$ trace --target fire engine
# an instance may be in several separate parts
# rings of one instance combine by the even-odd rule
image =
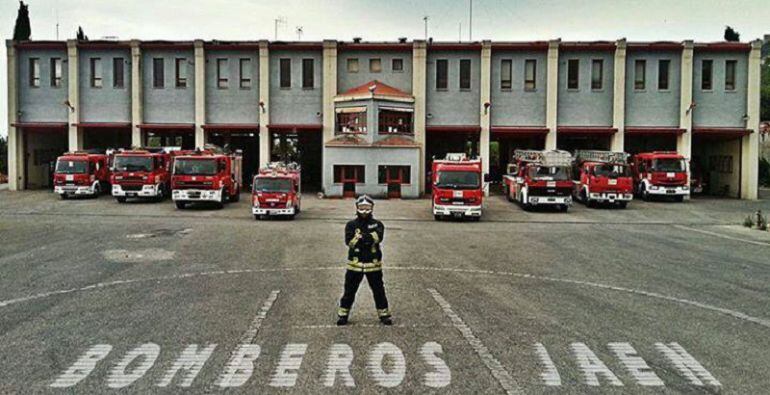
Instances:
[[[109,159],[107,155],[103,154],[92,153],[83,151],[65,153],[57,159],[54,175],[54,192],[60,195],[61,199],[66,199],[72,195],[79,195],[96,196],[103,191],[108,190],[110,178],[109,167],[108,163]]]
[[[633,197],[633,180],[630,174],[628,163],[629,154],[622,152],[602,151],[590,150],[576,150],[575,155],[574,169],[575,185],[573,191],[574,198],[581,201],[589,207],[595,206],[596,203],[605,203],[616,204],[624,209]]]
[[[155,199],[160,201],[171,194],[170,178],[171,155],[163,149],[151,149],[118,150],[114,155],[112,162],[112,194],[119,203],[124,203],[130,197]]]
[[[482,177],[482,165],[480,159],[468,159],[464,153],[448,153],[444,160],[433,160],[432,167],[432,211],[436,220],[440,220],[446,217],[461,218],[470,218],[478,222],[482,214],[482,201],[484,193],[484,181]]]
[[[632,166],[635,190],[643,200],[647,200],[654,196],[664,196],[671,197],[676,201],[680,202],[690,195],[686,158],[675,152],[665,152],[657,151],[655,152],[641,153],[634,156]]]
[[[516,150],[508,167],[507,174],[503,176],[503,189],[509,201],[517,201],[525,210],[542,205],[556,207],[566,212],[572,203],[572,192],[574,183],[571,178],[572,157],[569,152],[558,150],[539,151],[535,150]]]
[[[188,203],[199,202],[212,202],[219,208],[223,207],[226,202],[234,202],[239,201],[242,159],[242,154],[238,151],[234,153],[227,153],[215,146],[207,145],[203,150],[187,151],[179,151],[174,154],[173,169],[171,181],[172,197],[178,209],[184,209]]]
[[[301,167],[296,163],[272,162],[260,170],[253,180],[252,201],[252,212],[256,220],[275,215],[280,216],[287,216],[292,219],[301,211]]]

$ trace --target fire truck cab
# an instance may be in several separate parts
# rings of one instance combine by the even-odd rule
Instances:
[[[239,200],[240,194],[240,187],[242,158],[240,152],[232,153],[226,153],[217,147],[207,146],[204,150],[182,151],[175,153],[171,181],[172,197],[178,209],[185,209],[188,203],[201,202],[210,202],[215,204],[217,208],[222,208],[226,202],[235,202]]]
[[[160,201],[171,194],[170,179],[171,154],[162,149],[137,149],[133,150],[121,150],[114,153],[112,164],[112,194],[119,203],[124,203],[127,198],[150,198]]]
[[[670,197],[679,202],[683,201],[685,197],[689,197],[690,191],[688,176],[687,161],[683,156],[675,152],[657,152],[640,153],[634,156],[632,166],[635,191],[643,200],[648,200],[652,197]]]
[[[575,154],[574,171],[575,183],[573,191],[573,198],[581,201],[589,207],[595,206],[596,203],[603,203],[616,204],[624,209],[633,198],[633,182],[630,172],[628,162],[629,155],[624,152],[620,152],[589,150],[576,150]]]
[[[461,218],[469,218],[478,221],[482,214],[482,205],[485,181],[482,177],[482,164],[480,159],[468,159],[464,153],[448,153],[444,160],[434,160],[432,164],[432,211],[436,220],[440,220],[446,217]]]
[[[535,206],[554,206],[566,212],[572,203],[572,192],[574,183],[571,178],[572,157],[569,152],[558,150],[543,151],[531,150],[516,150],[508,167],[507,174],[503,176],[503,189],[509,201],[517,201],[526,211]]]
[[[54,192],[60,195],[61,199],[66,199],[70,196],[77,195],[96,196],[103,191],[108,189],[110,177],[109,168],[109,159],[107,155],[81,151],[65,153],[57,159],[54,175]]]
[[[259,170],[258,174],[254,177],[252,193],[252,213],[257,220],[271,216],[287,216],[292,219],[301,211],[301,167],[296,163],[273,162]]]

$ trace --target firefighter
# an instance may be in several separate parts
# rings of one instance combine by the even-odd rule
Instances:
[[[345,278],[344,293],[339,303],[337,325],[347,325],[349,313],[354,302],[356,293],[361,282],[365,276],[372,291],[379,319],[383,325],[392,325],[391,315],[389,310],[383,282],[382,267],[382,254],[380,245],[384,237],[384,225],[372,216],[374,202],[369,196],[363,195],[356,200],[356,218],[347,223],[345,229],[345,242],[348,247],[348,263]]]

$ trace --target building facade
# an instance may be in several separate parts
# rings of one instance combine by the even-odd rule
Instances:
[[[142,146],[200,147],[210,143],[243,150],[246,185],[257,168],[272,160],[296,160],[302,164],[304,186],[336,197],[366,193],[377,196],[416,197],[425,192],[430,161],[451,151],[480,155],[485,172],[498,179],[515,149],[612,149],[635,153],[653,150],[677,151],[691,160],[693,170],[706,180],[710,193],[754,200],[757,196],[761,39],[750,43],[641,42],[563,42],[559,40],[528,42],[370,42],[166,41],[69,41],[8,42],[9,181],[12,190],[49,187],[51,162],[64,151]]]

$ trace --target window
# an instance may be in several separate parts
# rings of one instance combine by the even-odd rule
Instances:
[[[153,88],[164,88],[165,77],[164,76],[164,58],[153,58]]]
[[[373,59],[369,59],[369,71],[372,73],[379,73],[382,71],[382,67],[381,60],[380,58],[371,58]]]
[[[61,58],[50,58],[50,87],[60,87],[62,83],[62,65]]]
[[[525,91],[535,91],[536,87],[536,59],[529,59],[525,61],[525,77],[524,75],[525,82],[524,87]]]
[[[412,134],[412,112],[390,110],[379,110],[379,134]]]
[[[302,73],[303,77],[302,87],[306,89],[314,89],[314,59],[303,59],[302,64]]]
[[[240,85],[239,83],[241,89],[251,89],[251,59],[245,58],[239,59],[239,71]]]
[[[471,90],[471,60],[467,59],[461,59],[460,62],[460,80],[459,82],[460,86],[460,90]]]
[[[93,88],[101,88],[103,83],[101,62],[101,58],[90,58],[90,86]]]
[[[336,134],[367,134],[367,116],[365,111],[346,112],[347,109],[338,109],[336,127]]]
[[[112,72],[113,74],[113,88],[124,88],[124,58],[113,58]]]
[[[737,60],[727,60],[725,64],[725,90],[732,91],[736,89],[736,74]]]
[[[348,73],[358,73],[359,71],[359,60],[356,58],[348,58],[347,61],[347,69]]]
[[[670,60],[659,60],[658,75],[658,90],[669,90],[669,78]]]
[[[601,90],[603,87],[603,59],[592,59],[591,84],[591,90]]]
[[[701,66],[701,90],[711,90],[713,87],[712,81],[713,61],[711,60],[703,60]]]
[[[447,90],[448,86],[448,61],[445,59],[436,60],[436,90]]]
[[[403,184],[410,184],[411,182],[410,166],[394,166],[380,165],[378,168],[378,184],[385,184],[396,183]]]
[[[220,89],[227,89],[228,87],[229,72],[228,71],[228,59],[220,58],[216,60],[216,65],[217,87]]]
[[[641,60],[635,60],[634,83],[634,90],[644,90],[646,85],[646,60]]]
[[[176,88],[187,88],[187,69],[186,67],[187,63],[185,58],[177,58],[175,61],[175,72]]]
[[[393,58],[392,61],[392,71],[395,72],[402,72],[403,70],[404,63],[402,58]]]
[[[38,58],[29,58],[29,83],[31,87],[40,87],[40,66]]]
[[[287,58],[282,58],[284,59],[280,59],[280,88],[291,88],[291,60]]]
[[[577,90],[579,86],[579,59],[569,59],[568,62],[568,70],[567,89],[573,90]]]
[[[501,77],[500,88],[503,90],[510,90],[512,87],[512,59],[502,59],[501,62]]]
[[[334,173],[334,183],[341,183],[350,182],[361,183],[365,183],[365,166],[361,165],[333,165]]]

